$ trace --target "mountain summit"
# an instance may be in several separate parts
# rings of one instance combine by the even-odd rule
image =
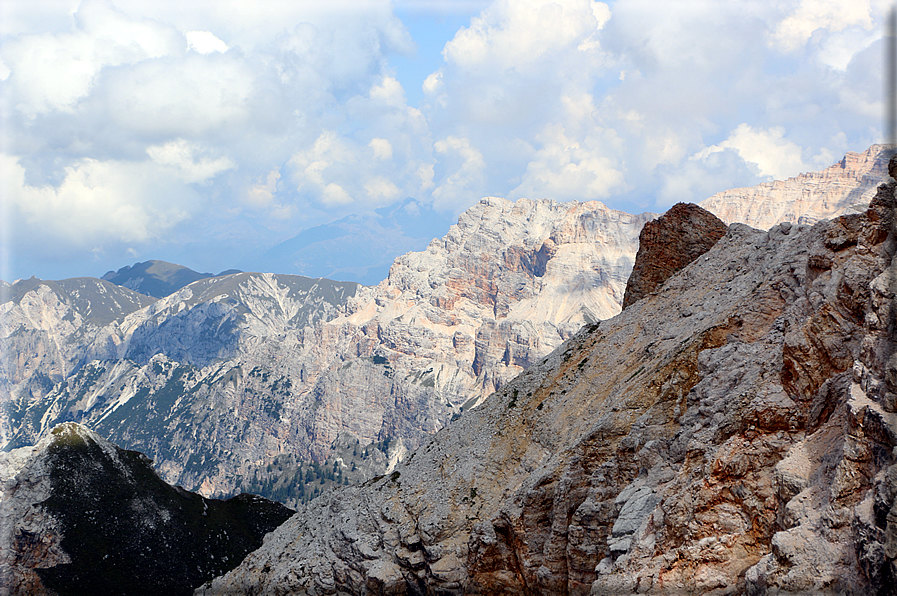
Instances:
[[[117,271],[110,271],[103,275],[102,279],[152,297],[161,298],[171,294],[192,282],[216,276],[210,273],[199,273],[186,267],[158,260],[150,260],[123,267]],[[219,276],[240,272],[236,270],[230,270],[217,274]]]

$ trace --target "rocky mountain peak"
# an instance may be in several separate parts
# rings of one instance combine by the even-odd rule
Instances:
[[[727,224],[738,222],[762,229],[768,229],[780,223],[812,224],[823,219],[829,219],[847,213],[858,213],[864,211],[875,194],[878,186],[888,174],[887,165],[892,151],[885,145],[873,145],[863,152],[849,152],[838,162],[820,171],[807,173],[781,181],[766,182],[753,187],[732,189],[721,192],[701,202],[701,206],[718,216]]]
[[[639,248],[633,269],[628,281],[622,305],[624,309],[636,301],[657,289],[671,276],[711,248],[727,232],[727,226],[718,218],[708,211],[694,204],[678,203],[657,219],[646,223],[639,236]]]

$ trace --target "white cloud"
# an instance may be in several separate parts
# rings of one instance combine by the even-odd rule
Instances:
[[[541,146],[528,165],[521,184],[509,194],[515,197],[523,196],[535,198],[548,197],[560,200],[582,200],[605,199],[615,190],[622,190],[624,183],[623,173],[608,154],[608,148],[613,145],[602,138],[601,131],[591,134],[582,142],[568,136],[561,125],[551,125],[540,136]]]
[[[339,184],[333,183],[329,183],[324,187],[322,195],[322,202],[327,206],[333,206],[346,205],[354,202],[353,198]]]
[[[405,102],[405,98],[403,89],[401,85],[394,77],[386,76],[379,85],[372,86],[370,93],[371,99],[382,102],[388,105],[398,107],[404,106]]]
[[[440,208],[463,208],[476,201],[481,196],[484,177],[484,171],[486,166],[482,153],[470,144],[469,139],[454,136],[450,136],[445,139],[435,142],[434,147],[436,152],[448,157],[450,172],[433,191],[436,205]]]
[[[771,34],[770,41],[777,47],[786,52],[794,51],[807,42],[816,31],[823,29],[833,32],[840,32],[848,28],[856,26],[869,30],[873,29],[870,0],[852,0],[848,2],[841,0],[801,0],[800,4],[788,17],[777,23]]]
[[[364,184],[364,188],[369,197],[378,203],[386,203],[394,201],[400,197],[400,190],[396,185],[386,178],[381,176],[378,176],[371,179]]]
[[[196,200],[195,194],[182,192],[163,201],[152,198],[152,191],[172,192],[173,188],[166,174],[150,162],[132,163],[86,159],[66,168],[63,180],[57,185],[32,186],[26,182],[25,170],[14,156],[2,155],[0,160],[4,192],[20,224],[30,229],[32,234],[19,233],[34,240],[54,246],[68,243],[79,248],[89,248],[106,241],[145,242],[154,238],[189,216]]]
[[[203,182],[224,171],[235,168],[236,164],[226,157],[213,158],[196,156],[202,151],[198,145],[190,143],[184,139],[178,139],[160,146],[155,145],[147,148],[146,152],[152,160],[159,165],[166,166],[185,183],[192,183]]]
[[[660,6],[655,0],[473,0],[464,3],[333,0],[326,3],[156,0],[9,0],[0,23],[0,99],[9,111],[2,141],[17,174],[15,228],[58,231],[57,243],[101,250],[124,238],[149,257],[140,242],[171,243],[181,229],[209,223],[208,243],[225,236],[230,246],[249,236],[258,242],[409,196],[458,212],[486,195],[597,198],[628,211],[655,210],[673,200],[699,200],[726,188],[794,175],[880,139],[881,16],[887,3],[872,1],[772,0],[738,3],[690,0]],[[478,13],[456,31],[443,30],[443,54],[422,56],[434,43],[421,37],[419,51],[399,18],[419,9],[425,15]],[[78,232],[65,231],[65,219],[84,224]]]
[[[272,204],[277,187],[277,183],[280,178],[280,171],[273,170],[267,174],[265,181],[254,184],[247,189],[245,197],[246,202],[252,206],[259,208],[267,208]]]
[[[501,68],[519,68],[565,47],[579,47],[583,41],[601,29],[610,17],[610,11],[606,4],[585,0],[565,0],[548,2],[544,0],[499,0],[483,11],[481,15],[473,18],[469,27],[460,29],[453,39],[447,43],[443,51],[446,61],[468,68],[484,64],[497,65]]]
[[[376,158],[380,160],[391,160],[393,156],[393,151],[391,143],[388,140],[380,138],[374,138],[370,141],[369,146],[373,151]]]
[[[183,49],[182,40],[174,29],[154,21],[130,19],[110,5],[104,3],[84,1],[76,14],[77,28],[71,32],[60,34],[40,33],[20,36],[5,42],[0,50],[4,62],[11,73],[15,107],[25,116],[30,117],[53,110],[72,110],[75,103],[89,93],[99,72],[105,67],[130,64],[175,53]]]
[[[215,52],[223,53],[229,49],[225,42],[220,39],[210,32],[206,31],[190,31],[185,34],[188,47],[202,54],[209,54]]]
[[[442,71],[439,70],[428,75],[422,86],[424,92],[431,95],[439,91],[442,85]]]
[[[783,127],[773,127],[767,130],[756,129],[743,122],[721,143],[709,147],[697,153],[692,159],[704,159],[711,154],[732,148],[745,162],[753,163],[761,176],[782,180],[809,170],[801,158],[802,151],[798,145],[784,137],[785,131]]]

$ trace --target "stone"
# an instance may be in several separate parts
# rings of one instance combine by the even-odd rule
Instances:
[[[656,220],[646,223],[639,236],[639,249],[633,269],[626,286],[622,307],[625,308],[658,288],[670,277],[710,249],[726,232],[727,226],[711,213],[694,204],[678,203]]]

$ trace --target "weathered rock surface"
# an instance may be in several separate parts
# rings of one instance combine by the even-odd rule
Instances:
[[[713,214],[693,204],[678,203],[657,219],[645,224],[639,236],[639,248],[633,270],[628,280],[622,305],[624,309],[636,301],[659,288],[668,278],[711,248],[727,232],[727,226]]]
[[[887,165],[890,154],[885,145],[874,145],[862,153],[848,152],[841,161],[819,172],[806,173],[783,181],[775,181],[761,184],[754,187],[733,189],[721,192],[701,202],[700,206],[715,214],[727,224],[738,222],[762,229],[768,229],[780,223],[814,224],[818,221],[864,210],[875,193],[878,186],[888,174]]]
[[[278,529],[236,569],[198,590],[196,594],[849,594],[894,594],[897,548],[897,360],[895,356],[895,182],[881,188],[867,212],[809,226],[776,226],[766,232],[735,224],[713,248],[614,318],[589,326],[420,447],[390,475],[319,497]]]
[[[11,383],[6,413],[11,424],[6,448],[33,444],[56,424],[69,419],[81,422],[119,444],[145,452],[154,459],[163,478],[209,495],[232,494],[284,453],[305,461],[326,459],[339,436],[348,431],[365,445],[390,439],[414,448],[464,409],[469,408],[576,332],[581,326],[618,313],[640,229],[653,215],[634,216],[609,209],[598,202],[559,204],[555,202],[489,198],[464,213],[443,239],[433,241],[425,251],[397,258],[386,281],[374,287],[281,275],[246,273],[200,280],[143,308],[122,314],[85,344],[78,344],[41,383]],[[21,298],[3,304],[10,321],[22,319],[21,329],[39,328],[46,323],[20,314],[34,293],[54,294],[50,283],[37,282]],[[11,331],[3,338],[4,349],[28,362],[33,349]],[[66,303],[56,318],[65,321],[74,307]]]
[[[28,595],[167,594],[189,594],[205,581],[236,566],[246,554],[261,545],[263,537],[294,513],[280,504],[247,494],[224,501],[210,500],[165,483],[154,473],[149,460],[140,453],[122,450],[80,425],[68,423],[58,426],[36,446],[0,454],[0,479],[3,483],[0,504],[0,594]]]

